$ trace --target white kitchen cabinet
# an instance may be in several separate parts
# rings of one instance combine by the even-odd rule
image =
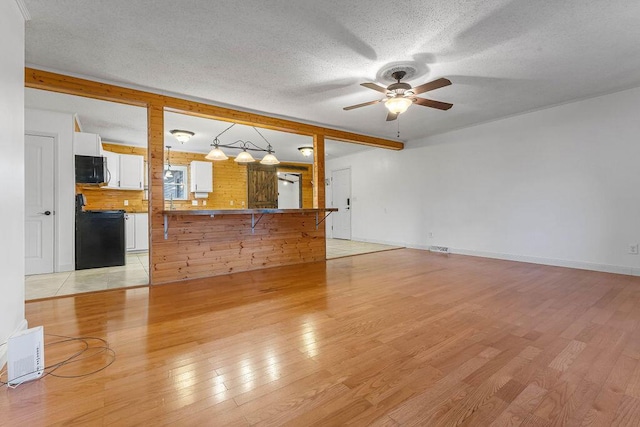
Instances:
[[[139,155],[132,155],[120,154],[119,171],[119,184],[120,189],[143,190],[144,174],[144,157]]]
[[[148,234],[148,213],[127,213],[125,216],[125,233],[126,251],[144,251],[148,250],[148,243],[149,239]]]
[[[212,163],[205,161],[192,161],[190,164],[191,175],[190,188],[190,192],[203,193],[209,193],[213,191],[213,184]]]
[[[125,214],[125,247],[127,251],[135,250],[135,219],[134,215],[130,214]]]
[[[121,154],[105,151],[103,156],[107,158],[108,180],[107,186],[102,188],[126,190],[143,190],[144,180],[144,156],[136,155]]]
[[[107,178],[106,176],[107,183],[106,187],[102,188],[119,189],[119,169],[120,155],[112,152],[104,151],[104,156],[107,162]]]
[[[74,132],[73,141],[74,155],[95,156],[102,156],[103,154],[101,139],[99,135],[90,133],[82,132]]]
[[[148,250],[149,246],[148,217],[148,213],[133,213],[135,224],[135,250],[140,251],[144,250]]]

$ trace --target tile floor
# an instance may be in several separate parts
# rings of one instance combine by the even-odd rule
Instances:
[[[126,266],[111,267],[47,274],[26,276],[25,287],[26,299],[30,300],[102,290],[143,285],[148,284],[149,277],[148,273],[149,263],[148,251],[142,253],[126,254]],[[395,246],[336,239],[327,239],[327,259],[331,259],[400,248]]]
[[[338,239],[326,239],[326,258],[330,259],[362,254],[376,252],[402,248],[398,246],[395,246],[355,241]]]
[[[102,290],[133,286],[147,285],[149,280],[148,270],[149,262],[148,252],[126,254],[125,266],[99,268],[66,272],[26,276],[25,287],[26,299],[28,300]]]

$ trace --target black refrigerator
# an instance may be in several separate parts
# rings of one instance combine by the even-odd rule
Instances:
[[[125,265],[125,210],[92,210],[84,211],[77,208],[76,213],[75,244],[75,258],[76,270]]]

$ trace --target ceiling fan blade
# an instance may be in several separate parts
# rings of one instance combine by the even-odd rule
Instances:
[[[386,121],[392,121],[397,119],[398,115],[398,114],[390,112],[388,112],[387,116]]]
[[[453,105],[453,104],[437,101],[423,98],[416,97],[414,101],[414,103],[424,106],[425,106],[442,110],[446,110],[450,109]]]
[[[368,102],[359,104],[346,107],[343,108],[343,110],[351,110],[353,109],[362,107],[375,104],[381,102],[381,100],[375,100]]]
[[[433,90],[450,85],[451,85],[451,81],[445,78],[441,78],[430,82],[426,83],[416,87],[410,90],[415,94],[418,94]]]
[[[374,83],[368,83],[361,83],[361,86],[366,87],[370,89],[375,90],[382,93],[386,94],[387,93],[387,89]]]

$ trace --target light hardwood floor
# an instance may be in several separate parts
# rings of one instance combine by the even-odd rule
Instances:
[[[48,377],[0,393],[1,424],[34,425],[71,423],[93,425],[390,425],[640,425],[640,278],[512,262],[402,249],[303,265],[276,268],[150,288],[126,289],[27,303],[27,317],[31,326],[44,324],[46,333],[76,336],[98,336],[107,339],[117,354],[116,362],[98,374],[76,379]],[[59,369],[56,373],[76,376],[102,365],[98,357]],[[45,354],[48,365],[63,359],[73,349],[51,345]]]

